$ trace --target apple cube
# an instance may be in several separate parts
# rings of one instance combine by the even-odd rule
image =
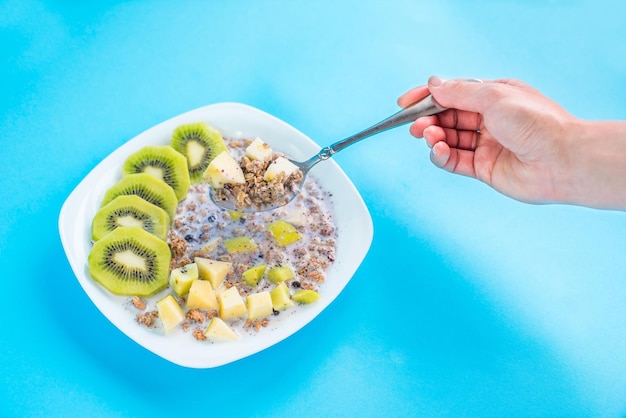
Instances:
[[[266,269],[266,264],[261,264],[255,266],[248,269],[242,273],[242,278],[248,286],[255,287],[257,286],[264,273]]]
[[[247,313],[247,308],[243,299],[235,286],[233,286],[218,294],[217,297],[219,304],[219,316],[224,320],[229,320],[245,316]]]
[[[267,226],[267,229],[271,232],[274,239],[277,244],[282,247],[297,241],[301,239],[302,237],[293,225],[288,222],[284,220],[279,220],[274,222]]]
[[[303,304],[310,304],[316,302],[320,298],[320,294],[314,290],[304,289],[299,289],[292,295],[292,299],[297,302]]]
[[[218,317],[214,317],[211,321],[205,332],[206,337],[211,341],[218,342],[237,340],[239,337],[235,331],[230,327],[221,319]]]
[[[223,151],[213,159],[203,174],[203,178],[214,188],[222,188],[226,184],[244,184],[245,182],[244,174],[238,162],[226,151]]]
[[[232,263],[199,257],[195,257],[193,261],[197,264],[200,278],[211,283],[213,289],[216,289],[223,281],[232,268]]]
[[[273,309],[280,311],[288,308],[293,305],[294,302],[290,299],[290,295],[289,290],[285,282],[280,282],[274,289],[270,291],[270,296],[272,301]]]
[[[224,245],[226,249],[229,253],[239,253],[253,251],[257,249],[256,243],[249,237],[242,236],[240,237],[235,237],[224,241]]]
[[[268,291],[264,291],[257,293],[248,295],[246,298],[246,302],[248,315],[248,320],[254,320],[268,316],[272,314],[273,310],[273,305],[271,296]]]
[[[169,284],[178,296],[182,296],[188,292],[193,282],[198,279],[198,267],[195,263],[191,263],[186,265],[172,270],[170,274]]]
[[[245,149],[245,155],[252,160],[264,161],[268,161],[272,158],[273,152],[270,146],[259,138],[257,138]]]
[[[309,211],[304,205],[300,205],[292,208],[284,218],[285,221],[290,223],[295,226],[307,226],[309,217]]]
[[[275,180],[281,172],[284,173],[284,177],[286,178],[297,171],[298,167],[293,163],[286,158],[282,157],[279,157],[272,161],[264,174],[264,179],[269,182]]]
[[[205,310],[218,309],[219,307],[215,293],[210,282],[206,280],[197,280],[192,283],[188,294],[186,305],[187,309],[197,308]]]
[[[290,280],[294,278],[294,273],[292,269],[287,265],[277,265],[268,270],[267,274],[267,278],[273,283],[277,283],[284,282]]]
[[[184,318],[183,312],[179,304],[173,296],[170,294],[157,302],[156,305],[159,317],[166,333],[170,332],[182,322]]]

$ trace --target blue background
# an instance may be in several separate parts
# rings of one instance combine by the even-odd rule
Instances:
[[[625,416],[626,408],[626,213],[572,207],[527,205],[502,197],[481,183],[440,171],[429,163],[427,146],[402,127],[368,140],[335,157],[363,195],[373,217],[375,235],[370,252],[344,292],[321,316],[295,335],[261,353],[221,368],[202,370],[181,368],[157,357],[128,339],[102,316],[81,289],[66,260],[58,234],[58,215],[66,196],[97,163],[130,138],[161,121],[196,107],[223,101],[240,101],[277,115],[323,145],[366,127],[396,111],[396,97],[434,74],[444,77],[523,78],[578,116],[591,119],[626,119],[626,10],[620,1],[337,1],[111,1],[89,2],[11,0],[0,2],[0,188],[0,245],[2,294],[0,304],[0,416],[126,417],[139,416]]]

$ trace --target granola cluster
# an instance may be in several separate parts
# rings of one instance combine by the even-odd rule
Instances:
[[[223,188],[213,189],[216,200],[233,203],[235,209],[241,210],[252,207],[258,210],[262,210],[267,207],[281,206],[289,202],[298,191],[303,180],[303,173],[298,170],[286,177],[283,172],[269,182],[263,177],[269,165],[279,157],[286,157],[281,153],[274,153],[271,160],[266,161],[254,160],[244,156],[239,160],[239,164],[244,174],[245,184],[225,184]],[[231,146],[238,150],[250,144],[250,140],[231,142]]]

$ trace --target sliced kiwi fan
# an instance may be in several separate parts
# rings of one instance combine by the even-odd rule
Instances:
[[[94,243],[88,258],[88,266],[91,277],[111,292],[117,295],[140,296],[149,296],[167,287],[171,257],[171,252],[167,243],[139,227],[119,227]]]
[[[170,218],[165,210],[155,205],[148,202],[136,195],[122,195],[117,197],[97,211],[92,222],[92,239],[96,241],[119,227],[130,226],[136,226],[142,228],[161,239],[165,241],[167,238],[170,222]]]
[[[123,177],[105,192],[100,208],[92,219],[92,239],[94,243],[88,257],[88,267],[91,277],[115,295],[150,296],[167,287],[170,273],[171,251],[167,241],[170,226],[174,219],[178,203],[185,198],[192,182],[199,182],[205,169],[213,158],[227,148],[220,133],[202,121],[179,126],[173,133],[171,145],[157,146],[146,146],[130,155],[122,166]]]
[[[174,191],[178,200],[181,201],[186,197],[190,184],[190,178],[188,169],[187,158],[170,146],[147,146],[132,154],[128,157],[123,166],[123,170],[124,174],[148,173],[152,175],[168,184]]]
[[[203,122],[197,122],[178,126],[174,131],[172,137],[171,146],[177,151],[184,155],[187,159],[188,166],[191,182],[196,183],[202,181],[202,175],[212,160],[221,152],[227,150],[227,148],[221,134],[216,130]]]

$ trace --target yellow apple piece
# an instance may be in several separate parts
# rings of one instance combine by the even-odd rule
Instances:
[[[156,305],[159,317],[166,333],[170,332],[182,322],[184,318],[183,312],[179,304],[173,296],[170,294],[157,302]]]
[[[227,275],[232,269],[232,263],[204,258],[202,257],[195,257],[194,260],[198,267],[199,276],[201,279],[209,281],[214,289],[220,286]]]
[[[235,237],[224,241],[224,245],[226,249],[229,253],[240,253],[244,252],[253,251],[257,249],[256,243],[250,238],[245,236]]]
[[[273,309],[280,311],[288,308],[295,303],[290,299],[290,295],[289,290],[285,282],[280,282],[274,289],[270,291],[271,300],[272,300]]]
[[[255,287],[257,286],[264,273],[266,269],[266,264],[259,264],[248,269],[242,273],[242,278],[248,286]]]
[[[298,241],[302,238],[300,234],[293,225],[286,221],[281,219],[272,223],[267,226],[267,229],[271,232],[273,237],[275,241],[279,246],[283,247],[294,242]]]
[[[277,265],[268,270],[266,275],[268,279],[273,283],[278,283],[287,281],[293,279],[295,276],[293,270],[287,265]]]
[[[186,265],[172,270],[170,274],[169,284],[178,296],[182,296],[188,292],[193,282],[198,279],[198,267],[195,263],[191,263]]]
[[[284,157],[279,157],[272,161],[269,165],[264,174],[264,178],[268,183],[274,180],[278,177],[280,173],[284,173],[284,177],[285,179],[298,170],[297,166],[286,158]]]
[[[265,291],[257,293],[248,295],[246,298],[246,302],[248,315],[248,320],[254,320],[268,316],[272,314],[273,310],[272,298],[269,291]]]
[[[210,282],[206,280],[195,280],[192,284],[188,293],[186,307],[189,309],[196,308],[205,310],[218,309],[219,307],[215,293]]]
[[[225,184],[244,184],[245,182],[244,174],[238,162],[232,157],[228,151],[223,151],[212,160],[203,174],[203,178],[214,188],[223,188]]]
[[[234,286],[218,294],[217,297],[219,304],[219,316],[224,320],[229,320],[239,318],[245,316],[247,313],[247,308],[243,299],[240,295],[237,288]]]
[[[304,205],[300,204],[293,207],[287,214],[283,219],[291,224],[295,226],[304,227],[308,225],[309,219],[309,210]]]
[[[218,317],[214,317],[211,321],[205,332],[206,337],[211,341],[218,342],[228,341],[240,339],[239,338],[238,334],[221,319]]]
[[[245,150],[245,155],[251,160],[268,161],[272,158],[273,152],[270,146],[262,140],[260,138],[256,138]]]

